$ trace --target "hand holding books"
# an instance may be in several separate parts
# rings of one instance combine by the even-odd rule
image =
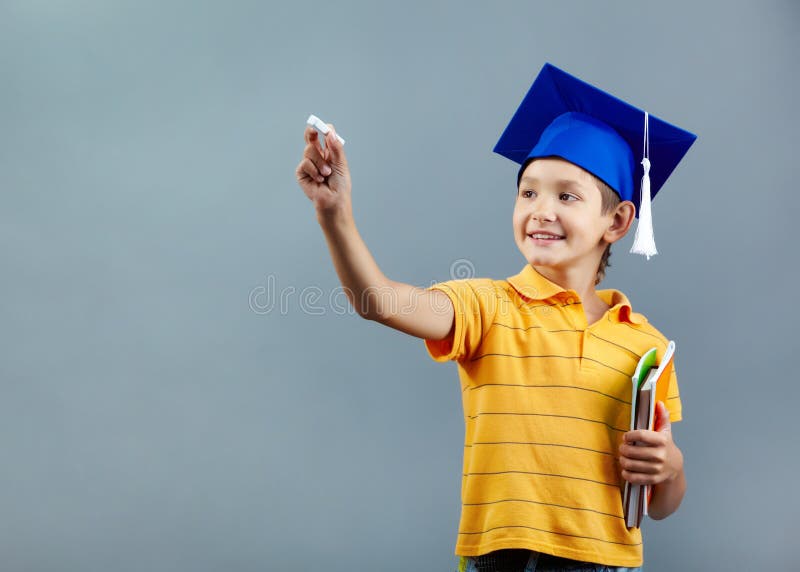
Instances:
[[[630,527],[639,527],[643,516],[648,514],[648,501],[650,497],[650,487],[675,477],[682,467],[682,455],[672,441],[669,413],[663,401],[666,397],[667,382],[673,366],[674,342],[670,342],[660,364],[655,364],[655,348],[646,353],[641,359],[632,379],[632,397],[631,430],[623,436],[623,443],[620,447],[620,464],[625,482],[623,502],[626,525]]]

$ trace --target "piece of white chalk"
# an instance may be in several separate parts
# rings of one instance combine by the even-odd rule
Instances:
[[[315,128],[325,136],[330,130],[327,124],[320,119],[316,116],[312,114],[307,120],[307,124]],[[345,144],[345,140],[336,132],[335,135],[340,143],[343,145]]]

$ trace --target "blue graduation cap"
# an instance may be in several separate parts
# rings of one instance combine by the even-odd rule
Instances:
[[[529,159],[557,156],[564,159],[595,175],[618,193],[622,200],[631,200],[635,205],[639,222],[631,251],[649,256],[657,254],[653,237],[650,203],[696,139],[696,135],[665,122],[577,78],[546,62],[494,148],[494,152],[521,164],[518,180]],[[634,183],[641,179],[641,193],[636,190]]]

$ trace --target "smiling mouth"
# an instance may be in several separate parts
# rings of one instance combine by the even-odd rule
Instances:
[[[529,233],[527,236],[532,239],[537,240],[545,240],[552,241],[561,240],[565,238],[564,236],[547,233],[535,232],[537,233]]]

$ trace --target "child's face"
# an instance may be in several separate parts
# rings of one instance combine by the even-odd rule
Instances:
[[[559,158],[545,158],[532,161],[525,170],[520,180],[513,216],[513,226],[516,244],[530,265],[563,271],[585,270],[590,276],[595,274],[607,242],[606,232],[614,221],[613,211],[603,216],[601,193],[591,176],[587,172],[573,164]]]

